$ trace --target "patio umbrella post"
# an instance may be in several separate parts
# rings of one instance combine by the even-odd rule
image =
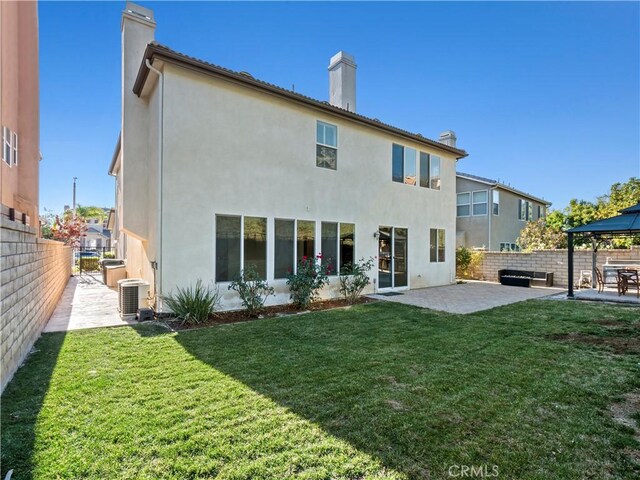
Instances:
[[[574,252],[573,237],[573,233],[569,231],[568,236],[568,293],[567,298],[574,298],[574,275],[573,256]]]

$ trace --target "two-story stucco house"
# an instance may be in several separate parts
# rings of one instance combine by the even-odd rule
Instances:
[[[551,203],[543,199],[536,197],[494,180],[464,173],[458,172],[456,176],[456,192],[457,228],[456,247],[464,246],[468,248],[481,249],[492,251],[519,251],[516,240],[528,221],[544,218]]]
[[[122,17],[122,130],[110,167],[110,174],[116,177],[116,211],[113,236],[120,257],[125,258],[128,277],[147,278],[156,294],[156,308],[161,309],[161,295],[199,279],[216,283],[224,294],[223,309],[240,308],[236,292],[228,292],[227,284],[243,269],[252,264],[277,291],[268,303],[287,303],[286,275],[295,269],[297,260],[320,253],[337,269],[354,259],[378,257],[370,290],[386,291],[450,284],[455,280],[455,235],[456,161],[467,153],[456,147],[453,132],[445,132],[437,142],[356,113],[356,64],[352,56],[340,51],[329,64],[330,101],[319,101],[256,79],[248,73],[232,71],[172,50],[155,42],[153,12],[129,3]],[[337,296],[337,277],[333,277],[323,296]]]

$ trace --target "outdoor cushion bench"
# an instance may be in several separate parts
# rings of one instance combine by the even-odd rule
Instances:
[[[533,286],[545,286],[549,287],[553,286],[553,272],[540,272],[519,270],[507,269],[503,269],[498,272],[500,283],[503,285],[528,287]]]

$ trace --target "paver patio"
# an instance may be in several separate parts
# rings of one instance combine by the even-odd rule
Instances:
[[[565,291],[565,289],[540,287],[530,288],[506,286],[496,283],[472,281],[465,282],[467,283],[418,289],[402,292],[402,295],[388,296],[377,294],[369,296],[376,299],[395,302],[457,314],[464,314],[476,312],[535,298],[557,295]]]
[[[55,310],[43,332],[56,332],[92,328],[129,325],[138,323],[132,320],[125,321],[120,316],[118,309],[118,292],[109,288],[100,281],[97,275],[85,274],[71,277]]]

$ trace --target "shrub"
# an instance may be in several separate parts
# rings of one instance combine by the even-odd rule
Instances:
[[[268,285],[266,281],[260,278],[255,266],[251,265],[241,272],[228,287],[229,290],[237,291],[245,307],[250,315],[256,315],[263,307],[265,302],[269,295],[274,295],[274,289]]]
[[[456,250],[456,276],[460,278],[479,278],[481,265],[484,257],[484,252],[480,251],[473,251],[465,247],[461,247]]]
[[[219,304],[221,296],[218,289],[213,290],[213,287],[204,285],[202,280],[198,279],[194,286],[190,285],[185,288],[178,287],[176,292],[162,297],[166,305],[183,324],[196,324],[204,322]]]
[[[365,262],[364,258],[361,258],[358,262],[345,265],[341,270],[339,278],[340,285],[339,290],[340,292],[350,304],[354,304],[366,286],[370,283],[370,279],[367,274],[370,269],[374,266],[374,258],[370,258]]]
[[[88,272],[99,271],[99,257],[85,257],[81,256],[79,259],[80,269],[81,271]]]
[[[113,252],[104,252],[103,257],[105,259],[115,259],[115,253]]]
[[[329,264],[323,266],[320,262],[322,258],[321,253],[316,257],[308,257],[304,256],[297,264],[297,270],[295,274],[291,273],[288,276],[286,282],[290,289],[290,297],[294,305],[300,308],[307,308],[310,303],[318,298],[318,293],[324,285],[329,283],[328,275],[333,267]]]

